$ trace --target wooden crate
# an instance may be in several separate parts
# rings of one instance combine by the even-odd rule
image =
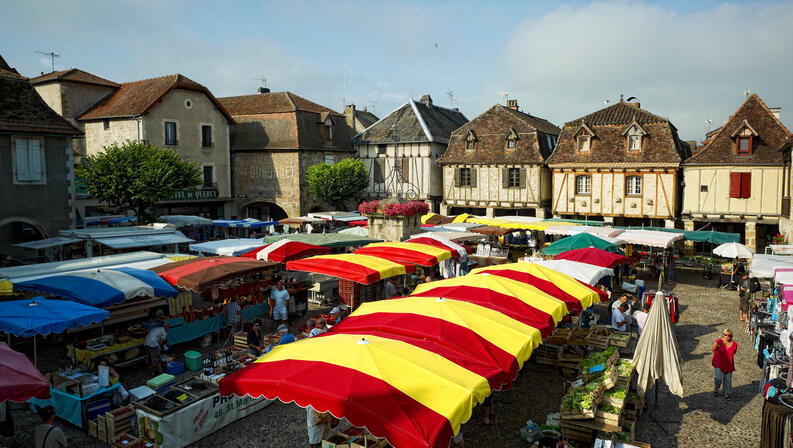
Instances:
[[[234,347],[236,348],[243,349],[247,350],[248,346],[247,341],[247,333],[243,331],[241,331],[234,334]]]
[[[560,422],[560,427],[563,438],[570,441],[581,442],[585,446],[591,446],[594,442],[596,431],[591,429],[579,426],[563,421]]]
[[[613,414],[600,411],[596,411],[594,420],[601,423],[619,426],[622,426],[623,422],[623,414]]]

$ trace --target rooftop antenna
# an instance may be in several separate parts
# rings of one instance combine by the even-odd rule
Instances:
[[[747,97],[749,96],[751,92],[750,89],[747,88],[744,92],[745,96]]]
[[[46,56],[50,56],[51,60],[52,73],[53,72],[55,71],[54,64],[54,59],[56,58],[60,58],[60,55],[53,52],[49,52],[35,51],[35,53]]]
[[[370,104],[371,110],[371,111],[374,115],[376,108],[377,102],[376,100],[372,100]]]
[[[503,96],[504,100],[504,104],[506,104],[506,103],[509,98],[509,93],[505,91],[502,91],[499,93]]]
[[[253,78],[254,80],[258,80],[262,85],[262,87],[267,88],[267,79],[266,79],[263,74],[262,77]]]
[[[449,98],[450,104],[450,108],[453,108],[453,104],[455,99],[454,96],[454,92],[452,91],[447,91],[446,94]]]
[[[708,116],[705,120],[705,122],[707,125],[707,133],[709,133],[711,129],[712,119],[709,117]]]

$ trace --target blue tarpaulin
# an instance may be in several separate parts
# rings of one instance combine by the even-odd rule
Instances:
[[[43,297],[37,297],[33,299],[2,302],[2,313],[0,313],[0,331],[22,337],[30,337],[39,334],[45,335],[53,333],[60,333],[66,330],[103,321],[109,317],[109,312],[105,310],[67,300],[47,299]]]

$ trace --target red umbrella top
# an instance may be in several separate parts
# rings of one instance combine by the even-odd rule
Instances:
[[[15,402],[24,402],[33,397],[43,399],[50,398],[49,383],[24,354],[14,351],[4,342],[0,342],[0,402],[7,400]]]
[[[328,247],[315,245],[294,241],[287,241],[276,248],[275,248],[267,254],[268,261],[283,263],[294,260],[305,258],[316,255],[330,254],[332,250]],[[256,259],[261,251],[278,243],[273,243],[256,248],[241,255],[242,257]]]
[[[582,248],[563,252],[557,255],[554,259],[563,259],[581,262],[607,268],[612,268],[617,265],[625,263],[631,263],[632,259],[629,257],[613,253],[597,248]]]

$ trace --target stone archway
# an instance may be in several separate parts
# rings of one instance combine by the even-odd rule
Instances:
[[[288,213],[281,207],[279,205],[272,202],[260,201],[255,201],[246,204],[242,207],[241,212],[242,217],[249,218],[253,218],[263,220],[271,220],[276,221],[289,217]]]
[[[48,234],[43,225],[39,222],[33,219],[22,216],[12,216],[0,219],[0,253],[17,256],[23,253],[22,249],[14,247],[14,244],[48,238]]]

